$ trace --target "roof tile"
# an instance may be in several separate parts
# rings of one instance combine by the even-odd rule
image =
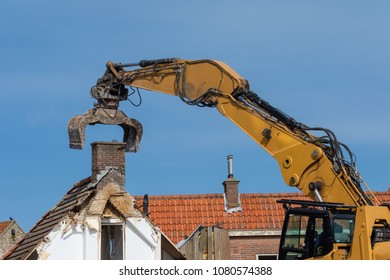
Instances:
[[[6,221],[0,222],[0,235],[12,222],[12,220],[8,220],[10,221]]]
[[[269,193],[265,194],[241,194],[242,211],[231,213],[227,213],[224,209],[224,201],[223,194],[203,194],[183,195],[149,196],[149,207],[150,217],[172,241],[176,243],[190,235],[201,223],[204,226],[213,226],[217,224],[222,224],[222,228],[227,229],[247,229],[252,230],[281,229],[284,218],[284,212],[281,205],[275,202],[281,199],[308,199],[304,194],[298,193]],[[390,192],[375,192],[375,194],[381,202],[390,201]],[[143,197],[135,196],[138,206],[142,205]]]
[[[49,233],[55,224],[57,224],[64,216],[69,211],[75,207],[80,200],[88,197],[93,190],[93,188],[87,188],[90,181],[90,177],[76,183],[65,195],[59,203],[52,209],[47,212],[37,223],[30,231],[18,244],[15,248],[6,254],[5,259],[25,259],[29,255],[39,242],[39,241],[43,239],[45,235]]]

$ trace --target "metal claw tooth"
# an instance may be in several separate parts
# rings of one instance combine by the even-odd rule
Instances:
[[[101,108],[92,108],[82,115],[75,115],[68,123],[69,146],[73,149],[82,149],[85,143],[85,127],[88,125],[100,124],[115,125],[121,126],[124,132],[123,142],[126,142],[125,152],[137,152],[139,149],[139,145],[142,137],[143,131],[141,123],[138,120],[127,117],[121,110]]]

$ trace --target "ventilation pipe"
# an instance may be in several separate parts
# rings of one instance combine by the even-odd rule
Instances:
[[[233,155],[229,155],[227,156],[228,168],[228,178],[233,178]]]
[[[143,211],[146,216],[149,217],[148,207],[149,205],[149,199],[147,194],[144,195],[143,204]]]

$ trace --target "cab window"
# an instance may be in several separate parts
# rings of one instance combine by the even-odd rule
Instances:
[[[354,220],[352,219],[336,219],[335,217],[333,224],[334,241],[337,243],[348,243],[352,242],[353,233],[354,225]]]

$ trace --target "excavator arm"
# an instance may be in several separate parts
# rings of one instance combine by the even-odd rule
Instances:
[[[119,102],[128,98],[128,87],[160,92],[176,96],[187,104],[201,106],[214,107],[223,115],[228,118],[240,128],[273,157],[277,162],[286,185],[296,187],[305,194],[317,201],[342,203],[357,206],[374,205],[371,200],[362,189],[361,184],[362,180],[354,164],[353,155],[345,145],[338,142],[335,136],[330,130],[319,128],[310,128],[303,124],[298,122],[262,99],[250,90],[248,82],[227,65],[221,62],[207,59],[201,60],[184,60],[176,58],[155,60],[143,60],[138,63],[130,64],[119,64],[108,62],[106,71],[91,90],[91,94],[97,101],[94,108],[83,115],[74,117],[68,124],[71,148],[82,148],[84,137],[84,131],[85,125],[99,123],[121,125],[125,131],[124,141],[128,143],[127,151],[137,151],[142,134],[142,127],[138,121],[128,118],[118,108]],[[315,136],[308,131],[323,131],[323,136]],[[344,153],[350,155],[350,161],[345,159]],[[136,68],[131,70],[127,68]]]
[[[120,125],[124,130],[124,139],[127,152],[137,152],[142,135],[142,123],[128,117],[118,108],[121,101],[128,99],[130,89],[134,90],[143,89],[160,92],[176,96],[189,105],[214,107],[223,115],[231,120],[277,161],[284,180],[287,185],[298,188],[302,192],[316,201],[311,203],[288,200],[281,201],[287,208],[284,225],[282,230],[279,254],[281,259],[298,258],[317,258],[312,248],[308,251],[289,246],[289,225],[296,226],[295,222],[289,223],[290,219],[302,221],[309,216],[310,225],[314,225],[315,218],[322,220],[329,245],[325,254],[320,259],[389,259],[390,241],[390,205],[374,206],[379,204],[372,192],[363,190],[361,185],[365,184],[356,168],[354,155],[347,146],[339,142],[333,132],[327,129],[307,126],[298,122],[280,110],[274,107],[250,90],[249,83],[227,65],[221,62],[212,60],[184,60],[176,58],[155,60],[143,60],[138,63],[124,64],[108,62],[106,72],[91,89],[91,96],[97,100],[94,107],[84,114],[73,117],[68,124],[68,129],[71,148],[81,149],[85,141],[85,126],[99,124]],[[340,218],[349,222],[349,226],[354,225],[353,231],[348,227],[350,242],[339,243],[335,236],[336,224]],[[306,229],[310,236],[309,244],[314,244],[314,227]],[[294,204],[301,204],[300,208],[290,207]],[[307,209],[313,207],[318,209]]]

